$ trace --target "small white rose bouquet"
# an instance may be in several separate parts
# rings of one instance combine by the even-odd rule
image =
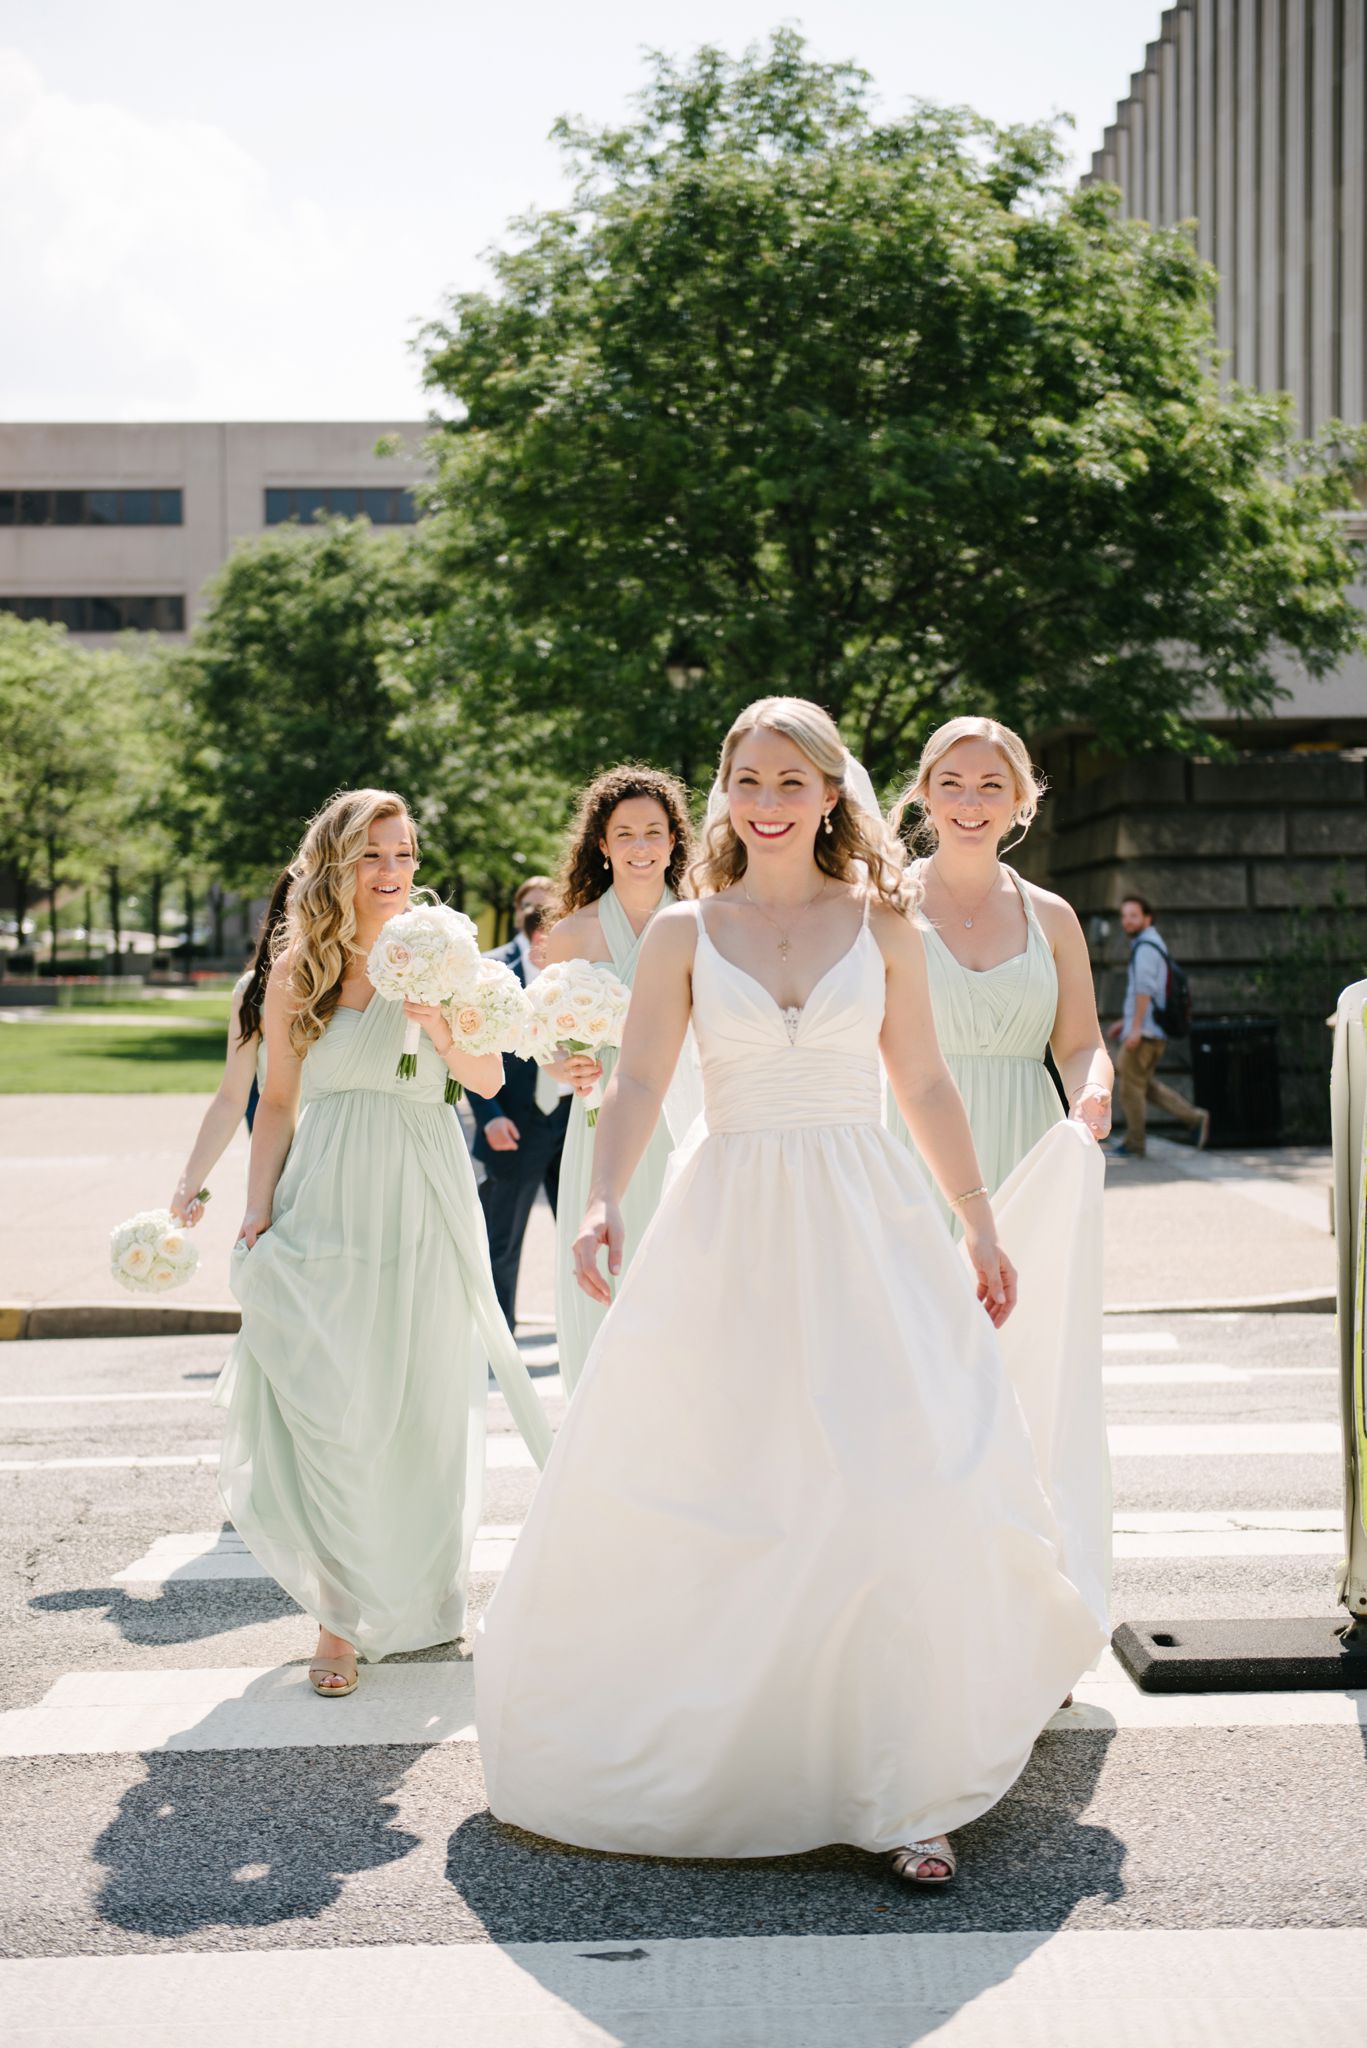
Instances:
[[[388,919],[372,947],[366,971],[377,993],[383,1000],[437,1005],[445,1003],[480,964],[478,932],[470,917],[437,903],[416,907]],[[408,1021],[397,1069],[400,1080],[416,1076],[421,1025]],[[448,1081],[447,1100],[452,1100],[452,1084]]]
[[[499,961],[481,958],[474,970],[442,1005],[457,1048],[472,1055],[523,1054],[532,1010],[527,994],[512,969]],[[450,1103],[460,1100],[461,1085],[452,1078],[447,1083],[446,1098]]]
[[[539,974],[527,993],[533,1015],[526,1042],[527,1054],[542,1065],[549,1065],[563,1053],[599,1054],[604,1047],[620,1047],[631,992],[605,964],[576,960],[552,964]],[[585,1099],[588,1127],[595,1127],[604,1094],[600,1080]]]
[[[164,1293],[182,1284],[197,1270],[199,1256],[188,1229],[175,1222],[167,1208],[137,1213],[116,1227],[110,1234],[111,1268],[113,1277],[125,1288],[138,1293]]]

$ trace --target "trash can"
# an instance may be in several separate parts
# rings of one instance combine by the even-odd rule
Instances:
[[[1279,1143],[1281,1126],[1277,1019],[1247,1017],[1194,1019],[1191,1026],[1191,1064],[1194,1101],[1211,1113],[1210,1145],[1227,1147],[1260,1146]]]

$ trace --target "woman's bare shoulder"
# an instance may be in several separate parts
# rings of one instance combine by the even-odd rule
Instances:
[[[1064,897],[1018,875],[1018,882],[1027,895],[1045,933],[1052,941],[1081,930],[1081,925],[1076,912]]]
[[[587,904],[579,907],[556,921],[549,934],[546,950],[547,963],[587,958],[592,959],[606,957],[606,946],[596,904]]]

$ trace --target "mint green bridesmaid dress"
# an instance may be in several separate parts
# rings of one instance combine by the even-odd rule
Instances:
[[[1026,888],[1012,869],[1006,868],[1020,894],[1028,929],[1023,951],[983,972],[963,967],[925,916],[916,920],[924,938],[931,996],[940,1047],[964,1101],[986,1187],[993,1196],[1017,1164],[1065,1113],[1044,1061],[1058,1007],[1058,978],[1052,952]],[[962,1229],[919,1156],[894,1100],[888,1097],[887,1128],[914,1152],[938,1207],[957,1237]]]
[[[1103,1157],[1082,1124],[1068,1120],[1044,1061],[1058,1009],[1058,977],[1052,951],[1025,884],[1007,867],[1022,899],[1027,928],[1023,951],[985,971],[963,967],[927,919],[917,920],[923,933],[937,1037],[963,1099],[1000,1238],[1019,1275],[1018,1304],[999,1335],[1003,1357],[1029,1426],[1040,1475],[1060,1528],[1066,1569],[1095,1610],[1105,1612],[1110,1596],[1111,1502],[1101,1369]],[[886,1125],[913,1152],[939,1210],[957,1238],[963,1230],[926,1168],[889,1093]]]
[[[463,1628],[470,1552],[481,1504],[488,1367],[491,1362],[513,1417],[539,1464],[550,1450],[550,1427],[497,1304],[473,1172],[456,1115],[442,1100],[447,1069],[424,1034],[414,1080],[395,1076],[405,1022],[402,1005],[373,998],[363,1011],[339,1007],[303,1062],[300,1118],[274,1197],[272,1225],[251,1250],[235,1250],[230,1284],[242,1308],[242,1326],[215,1399],[228,1410],[218,1483],[228,1515],[255,1557],[310,1615],[372,1659],[452,1640]]]
[[[557,1191],[556,1316],[560,1374],[568,1394],[576,1388],[590,1347],[608,1310],[586,1296],[574,1277],[572,1249],[587,1203],[596,1130],[588,1126],[586,1102],[576,1095],[571,1107]],[[622,1201],[625,1236],[622,1276],[608,1282],[615,1296],[648,1225],[658,1208],[673,1143],[667,1115],[662,1114]],[[630,988],[633,984],[641,946],[650,921],[638,937],[611,886],[597,902],[600,924],[612,957],[612,972]],[[618,1056],[615,1048],[603,1049],[604,1084],[610,1077]],[[665,888],[658,908],[675,901],[674,892]]]

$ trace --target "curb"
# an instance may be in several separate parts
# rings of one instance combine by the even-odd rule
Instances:
[[[235,1306],[149,1305],[98,1302],[43,1305],[23,1303],[0,1304],[0,1340],[233,1335],[240,1331],[240,1309]],[[1257,1313],[1334,1313],[1338,1304],[1334,1290],[1314,1290],[1260,1296],[1155,1303],[1107,1304],[1102,1312],[1106,1316],[1137,1316]],[[553,1318],[519,1317],[519,1328],[554,1330]]]
[[[96,1302],[53,1304],[0,1304],[0,1342],[27,1339],[51,1339],[236,1334],[240,1328],[240,1310],[236,1305],[220,1307],[187,1305],[167,1306]]]
[[[1322,1289],[1256,1296],[1153,1303],[1107,1304],[1102,1313],[1107,1316],[1220,1314],[1304,1312],[1334,1314],[1337,1309],[1337,1297],[1334,1289]]]

